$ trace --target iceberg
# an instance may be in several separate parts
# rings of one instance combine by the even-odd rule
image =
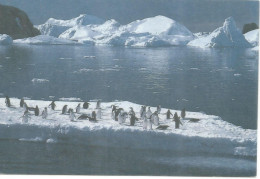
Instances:
[[[260,46],[259,45],[259,29],[255,29],[257,30],[250,31],[244,34],[246,40],[254,47]]]
[[[32,37],[21,39],[17,39],[12,42],[15,44],[26,44],[43,45],[64,45],[75,44],[79,44],[76,42],[71,40],[58,38],[50,36],[44,35],[40,35],[38,36]]]
[[[86,44],[95,45],[99,45],[128,46],[136,46],[140,47],[155,46],[162,46],[185,45],[194,38],[193,34],[184,26],[173,20],[167,17],[163,16],[157,16],[141,20],[137,20],[126,25],[120,25],[117,21],[113,19],[105,21],[93,16],[84,15],[84,18],[80,16],[70,20],[58,20],[51,18],[44,24],[37,26],[43,35],[48,35],[65,39],[75,40],[82,43]]]
[[[160,125],[168,125],[169,127],[165,130],[159,130],[154,124],[151,130],[145,130],[140,119],[136,122],[135,126],[130,126],[129,118],[124,122],[120,124],[112,119],[111,114],[111,104],[123,108],[127,113],[132,107],[136,114],[139,119],[141,105],[126,101],[101,102],[101,118],[94,122],[87,120],[77,120],[71,121],[69,115],[61,115],[61,109],[66,104],[70,108],[75,109],[79,103],[83,106],[81,101],[76,102],[68,101],[56,101],[56,110],[51,110],[49,106],[52,101],[32,100],[26,100],[27,105],[31,107],[38,105],[40,112],[46,107],[48,107],[48,117],[44,119],[40,116],[36,116],[31,112],[30,119],[25,123],[21,118],[25,109],[19,107],[20,100],[16,98],[11,98],[11,108],[5,107],[5,98],[0,98],[0,139],[8,139],[37,142],[56,143],[74,143],[84,145],[123,147],[169,150],[179,152],[185,151],[195,153],[206,153],[236,156],[247,156],[256,157],[257,135],[256,130],[244,129],[222,120],[219,116],[209,115],[197,112],[186,112],[186,118],[182,119],[182,124],[179,129],[175,129],[175,123],[171,120],[167,120],[165,114],[168,109],[162,108],[161,112],[159,116]],[[81,109],[79,114],[75,114],[77,119],[82,114],[90,115],[92,111],[96,111],[96,102],[91,100],[89,109]],[[171,110],[172,113],[177,112],[180,116],[180,111]],[[151,107],[152,112],[156,111],[156,107]]]
[[[223,26],[218,28],[208,35],[199,37],[193,40],[188,43],[188,46],[200,47],[204,48],[205,47],[244,47],[246,48],[251,46],[247,41],[241,32],[236,26],[236,24],[233,18],[229,17],[230,18],[225,19]]]
[[[0,45],[11,45],[13,42],[12,38],[8,35],[4,34],[0,34]]]
[[[93,24],[101,24],[105,22],[104,20],[94,16],[85,14],[81,14],[81,15],[75,18],[68,20],[59,20],[52,18],[48,19],[44,24],[36,26],[36,28],[40,31],[42,35],[48,35],[52,36],[57,37],[61,34],[68,29],[72,27],[79,26],[83,26]]]

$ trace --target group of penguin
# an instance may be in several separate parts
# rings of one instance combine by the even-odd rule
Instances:
[[[152,130],[152,124],[158,127],[155,129],[164,130],[170,126],[166,125],[160,125],[160,121],[159,115],[161,112],[161,105],[157,106],[157,110],[152,113],[150,107],[141,106],[140,113],[140,118],[137,118],[135,113],[132,107],[130,107],[130,112],[125,112],[124,108],[119,108],[115,105],[112,105],[111,118],[121,124],[125,123],[128,116],[130,121],[130,126],[134,126],[136,122],[140,120],[143,121],[143,130],[148,130],[146,129]],[[81,114],[77,119],[80,120],[88,120],[92,122],[97,122],[97,118],[100,119],[102,118],[101,100],[97,100],[96,107],[97,111],[92,111],[91,115],[87,114]],[[23,98],[20,101],[20,107],[23,107],[25,111],[22,117],[21,117],[23,122],[28,122],[30,115],[29,111],[34,111],[35,116],[39,116],[40,114],[39,108],[36,104],[36,107],[29,107],[26,103]],[[76,116],[73,109],[71,108],[68,109],[68,105],[64,105],[62,109],[62,114],[64,115],[69,114],[69,117],[72,122],[76,122]],[[166,119],[171,119],[171,116],[173,116],[173,120],[175,123],[175,128],[178,129],[181,123],[180,118],[176,111],[174,116],[168,108],[166,114]],[[41,115],[43,119],[47,119],[48,113],[47,107],[45,107]],[[6,96],[5,102],[7,107],[11,107],[10,97]],[[55,101],[52,101],[48,107],[51,107],[52,110],[55,110],[56,106]],[[76,108],[76,113],[80,115],[81,105],[80,102]],[[90,104],[91,103],[85,102],[83,104],[83,109],[88,109]],[[185,118],[186,113],[185,108],[181,111],[181,118]]]

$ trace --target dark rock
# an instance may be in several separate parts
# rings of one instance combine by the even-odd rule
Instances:
[[[24,11],[20,10],[17,8],[9,6],[0,5],[0,34],[5,34],[9,35],[14,39],[24,38],[38,36],[36,35],[40,35],[40,33],[38,29],[34,28],[27,15]]]
[[[255,23],[248,23],[250,24],[246,24],[243,26],[243,30],[242,33],[244,34],[248,32],[259,28],[257,24]]]

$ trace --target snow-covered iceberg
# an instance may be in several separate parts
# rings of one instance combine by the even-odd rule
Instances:
[[[63,45],[76,44],[78,43],[71,40],[58,38],[50,36],[44,35],[40,35],[38,36],[32,37],[21,39],[17,39],[12,42],[15,44],[27,44],[44,45]]]
[[[244,35],[246,39],[253,47],[251,50],[254,51],[259,51],[259,29],[255,29],[257,30],[250,31],[245,34]]]
[[[222,120],[220,117],[196,112],[186,112],[186,118],[181,120],[183,124],[179,129],[175,129],[175,124],[172,120],[167,120],[165,114],[167,109],[162,108],[161,112],[159,115],[160,121],[160,125],[168,125],[169,127],[165,130],[155,129],[158,127],[153,125],[153,130],[147,130],[143,129],[143,120],[138,120],[134,126],[130,126],[128,117],[121,125],[118,121],[114,121],[111,116],[111,105],[115,105],[122,108],[128,112],[131,106],[139,118],[141,105],[125,101],[107,102],[101,102],[102,116],[97,122],[92,122],[88,120],[79,120],[71,121],[69,115],[61,115],[61,108],[66,104],[75,111],[76,106],[80,103],[82,107],[82,102],[60,101],[56,101],[56,107],[55,111],[48,108],[48,118],[43,120],[41,116],[34,116],[33,112],[28,122],[23,122],[21,118],[25,109],[19,107],[20,100],[15,98],[10,98],[12,106],[8,109],[5,105],[5,98],[0,98],[0,138],[26,141],[39,142],[79,143],[83,145],[90,145],[139,148],[160,149],[182,152],[182,151],[196,153],[207,153],[236,156],[256,156],[256,146],[257,142],[256,138],[257,134],[256,130],[246,129],[239,127]],[[40,112],[52,102],[49,101],[24,100],[30,108],[38,105]],[[76,114],[76,118],[83,113],[89,115],[96,109],[96,102],[92,101],[88,109],[81,109],[80,114]],[[172,113],[177,112],[180,116],[180,111],[171,110]],[[152,112],[156,110],[156,107],[151,107]]]
[[[57,37],[61,34],[68,29],[72,27],[79,26],[84,26],[92,24],[101,24],[105,22],[104,20],[94,16],[85,14],[81,14],[81,15],[75,18],[68,20],[59,20],[52,18],[48,19],[44,24],[36,26],[36,28],[38,28],[42,35],[47,35]]]
[[[36,27],[45,35],[49,35],[65,39],[69,39],[74,40],[87,44],[104,44],[109,45],[132,46],[162,46],[181,45],[185,45],[194,38],[192,33],[184,26],[173,20],[164,16],[157,16],[141,20],[137,20],[126,25],[121,25],[113,19],[106,21],[104,21],[93,16],[84,22],[80,20],[82,15],[81,16],[73,19],[64,21],[64,20],[49,19],[46,23]]]
[[[8,35],[4,34],[0,34],[0,45],[9,45],[13,43],[13,42],[12,38]]]
[[[202,47],[249,47],[251,46],[245,38],[239,29],[238,29],[234,20],[232,17],[228,17],[230,18],[225,19],[223,26],[218,28],[208,35],[206,36],[199,37],[193,40],[188,43],[189,46]]]

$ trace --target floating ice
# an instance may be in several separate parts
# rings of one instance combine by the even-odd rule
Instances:
[[[0,45],[11,45],[13,42],[12,38],[8,35],[4,34],[0,34]]]
[[[34,83],[48,83],[49,81],[50,80],[44,79],[33,78],[32,81]]]

